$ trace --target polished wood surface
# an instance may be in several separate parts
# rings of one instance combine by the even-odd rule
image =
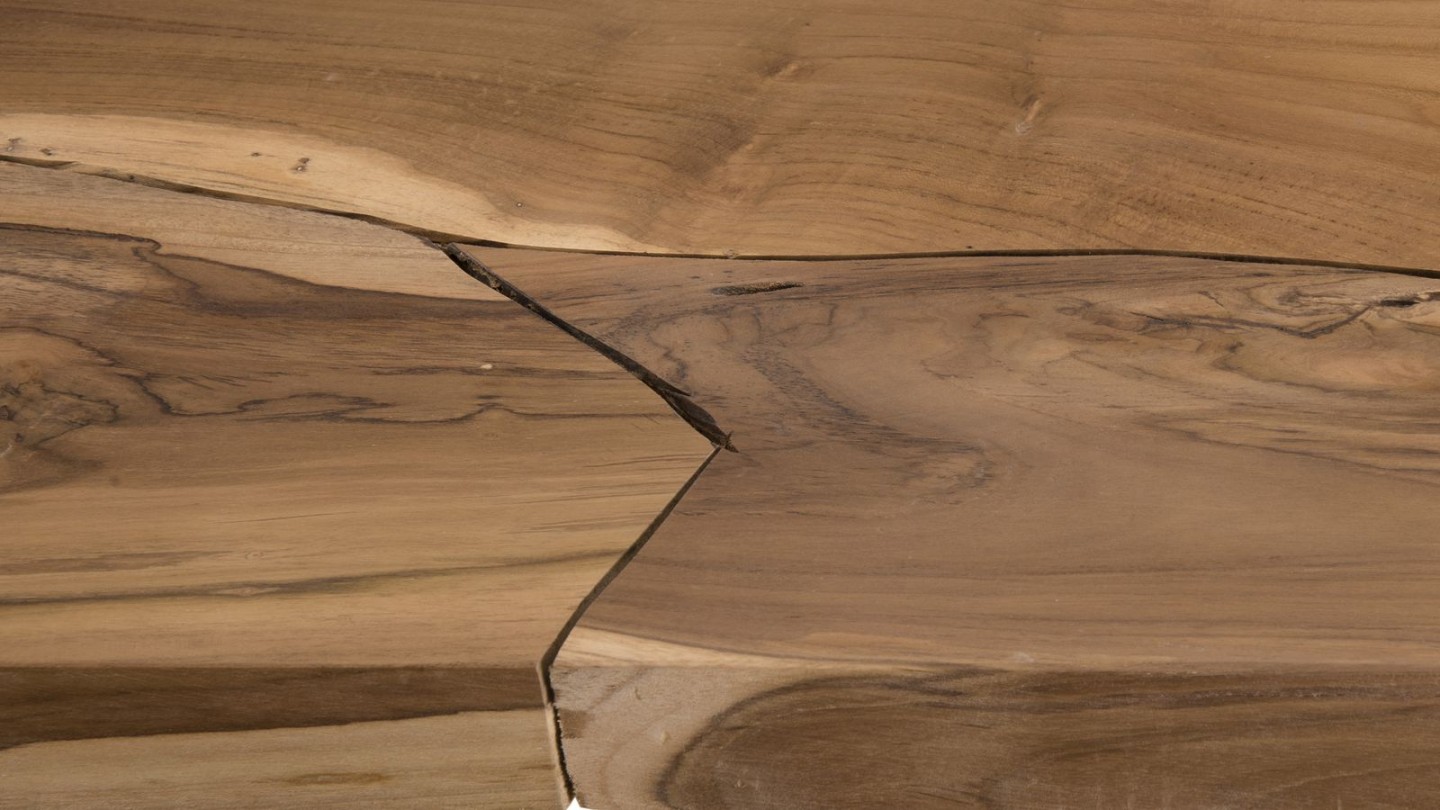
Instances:
[[[626,371],[468,277],[437,248],[403,233],[346,219],[179,194],[105,179],[12,165],[0,167],[0,678],[0,807],[359,806],[553,807],[559,800],[538,664],[578,604],[709,453],[711,447]]]
[[[426,667],[366,668],[104,667],[12,667],[0,670],[0,716],[6,726],[0,749],[0,808],[240,808],[289,807],[552,808],[558,805],[547,712],[539,706],[532,671]]]
[[[607,0],[249,2],[0,0],[0,726],[0,808],[554,807],[562,775],[595,810],[890,807],[1412,808],[1439,804],[1440,553],[1435,547],[1440,371],[1440,6],[1422,0],[1211,2]]]
[[[782,5],[754,0],[469,3],[380,1],[223,3],[146,0],[111,5],[88,0],[6,0],[0,39],[0,157],[150,177],[225,193],[370,215],[429,230],[523,245],[725,255],[839,255],[926,251],[1115,248],[1224,252],[1414,266],[1436,265],[1440,159],[1440,6],[1420,0],[1373,3],[1272,0],[1263,3],[1041,2],[804,0]]]
[[[559,316],[634,357],[708,409],[738,451],[719,454],[627,568],[592,603],[561,649],[553,673],[568,768],[586,807],[705,807],[1239,807],[1426,806],[1438,800],[1434,729],[1440,704],[1440,550],[1435,547],[1440,440],[1435,418],[1440,279],[1362,270],[1140,256],[773,262],[617,257],[472,248],[478,261]]]

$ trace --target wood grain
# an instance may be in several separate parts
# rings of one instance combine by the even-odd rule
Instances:
[[[557,805],[544,712],[534,708],[525,710],[468,712],[386,722],[363,722],[316,728],[293,728],[281,724],[264,731],[182,734],[30,745],[7,752],[0,789],[0,805],[7,808],[48,807],[238,808],[283,807],[549,808]]]
[[[236,4],[140,0],[113,9],[80,0],[7,0],[0,46],[0,157],[151,177],[232,194],[370,215],[425,229],[518,244],[591,249],[746,255],[835,255],[897,252],[1125,247],[1252,254],[1423,267],[1437,265],[1440,141],[1440,8],[1423,0],[1372,3],[1272,0],[1262,3],[1113,0],[1042,2],[801,0],[781,7],[757,0],[453,3],[438,0]]]
[[[465,806],[546,807],[558,802],[538,663],[579,603],[707,455],[709,446],[626,371],[464,275],[441,251],[403,233],[351,220],[204,198],[42,169],[5,165],[0,172],[0,747],[0,807]]]
[[[1440,550],[1435,546],[1440,443],[1433,407],[1440,384],[1440,280],[1372,271],[1159,257],[959,258],[833,262],[772,262],[610,257],[473,249],[480,262],[559,315],[633,356],[706,406],[739,450],[717,457],[637,556],[590,606],[562,648],[553,673],[568,765],[584,805],[597,808],[1050,807],[1419,807],[1438,800],[1435,727],[1440,670]]]
[[[389,667],[385,668],[36,667],[0,669],[0,807],[252,808],[257,807],[468,807],[545,808],[558,805],[546,712],[538,704],[534,672],[516,668]]]

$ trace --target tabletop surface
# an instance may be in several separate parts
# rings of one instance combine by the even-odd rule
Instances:
[[[573,793],[593,809],[885,807],[1416,807],[1436,803],[1440,561],[1435,550],[1440,388],[1440,8],[1429,2],[894,2],[272,2],[0,0],[0,546],[0,807],[557,807]]]

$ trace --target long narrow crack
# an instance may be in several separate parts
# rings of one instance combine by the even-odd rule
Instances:
[[[460,243],[476,246],[591,255],[643,257],[654,256],[688,259],[807,262],[861,260],[889,260],[964,257],[1023,257],[1052,258],[1082,256],[1130,256],[1195,259],[1290,266],[1304,266],[1371,271],[1428,278],[1440,278],[1440,268],[1393,265],[1338,260],[1208,251],[1134,248],[1093,248],[977,249],[874,253],[797,254],[658,252],[573,248],[515,243],[431,229],[377,216],[340,209],[194,185],[72,161],[56,161],[0,154],[0,161],[33,167],[81,173],[114,181],[130,183],[181,193],[324,214],[365,222],[416,236],[437,244]]]
[[[558,316],[486,267],[457,244],[451,243],[439,247],[465,273],[509,298],[617,364],[648,386],[685,421],[719,448],[735,451],[730,436],[716,421],[710,413],[691,399],[690,394],[658,376],[632,358]]]
[[[454,242],[436,246],[467,275],[495,290],[623,368],[649,387],[685,421],[713,443],[712,450],[631,545],[623,552],[574,609],[538,663],[537,668],[552,729],[556,762],[566,795],[576,797],[575,783],[566,757],[565,732],[554,685],[553,666],[561,650],[590,607],[643,549],[722,450],[736,451],[729,436],[706,410],[691,399],[689,393],[660,377],[629,356],[563,319],[498,275]]]
[[[639,553],[679,504],[723,448],[717,445],[679,489],[636,540],[616,561],[581,601],[537,665],[545,693],[545,701],[552,714],[559,768],[568,794],[574,798],[575,793],[573,780],[566,762],[563,743],[564,731],[556,701],[552,676],[553,664],[570,635],[589,608]]]

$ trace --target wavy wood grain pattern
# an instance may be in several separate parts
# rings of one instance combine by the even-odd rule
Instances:
[[[549,807],[558,802],[538,663],[579,602],[706,456],[710,448],[641,383],[599,355],[463,275],[441,252],[408,235],[351,220],[207,199],[41,169],[0,166],[0,739],[0,807],[466,806]]]
[[[562,648],[553,672],[568,764],[584,804],[597,808],[1049,807],[1419,807],[1439,802],[1440,636],[1440,430],[1433,405],[1440,386],[1440,280],[1366,271],[1153,257],[772,262],[608,257],[473,249],[480,261],[561,316],[625,351],[695,397],[733,437],[738,453],[721,453],[629,566],[593,602]]]
[[[1425,1],[1272,0],[1263,3],[1115,0],[1044,2],[801,0],[795,3],[526,0],[516,3],[368,0],[300,4],[278,0],[240,4],[137,0],[113,8],[82,0],[6,1],[0,44],[0,157],[146,175],[223,192],[367,214],[429,229],[518,244],[641,251],[778,255],[1101,247],[1247,253],[1413,266],[1437,265],[1440,139],[1440,7]]]

